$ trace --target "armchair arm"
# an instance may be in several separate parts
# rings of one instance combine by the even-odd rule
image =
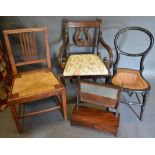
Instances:
[[[59,66],[62,68],[60,69],[64,69],[65,64],[66,60],[66,56],[65,58],[66,53],[66,49],[68,42],[68,36],[69,35],[65,34],[65,38],[62,45],[60,46],[58,58]]]
[[[102,45],[107,51],[109,55],[109,59],[107,64],[106,65],[106,66],[109,70],[112,66],[113,62],[113,56],[111,47],[104,41],[102,37],[102,33],[100,33],[99,38],[99,40]]]

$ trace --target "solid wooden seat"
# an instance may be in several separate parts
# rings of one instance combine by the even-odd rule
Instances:
[[[117,69],[117,72],[112,79],[112,83],[117,86],[121,87],[123,83],[123,88],[133,90],[144,90],[148,88],[149,86],[145,79],[142,77],[139,71],[130,69],[119,69],[121,68]]]
[[[8,97],[8,104],[15,123],[17,129],[19,133],[23,131],[21,126],[20,119],[24,117],[27,117],[58,109],[62,107],[65,121],[67,119],[66,96],[66,92],[65,88],[61,82],[54,74],[51,70],[50,50],[49,49],[47,27],[41,28],[30,28],[10,30],[5,30],[4,33],[5,40],[8,53],[14,77],[13,81],[12,88]],[[53,107],[46,109],[41,110],[23,114],[20,111],[21,104],[25,104],[33,101],[45,98],[50,98],[48,97],[53,97],[58,103]],[[27,65],[35,65],[34,70],[26,72],[21,69],[28,69],[26,68],[20,68],[22,71],[19,71],[19,67],[25,67]],[[37,64],[42,64],[43,69],[39,70],[35,68]],[[19,109],[17,113],[16,105],[18,105]]]

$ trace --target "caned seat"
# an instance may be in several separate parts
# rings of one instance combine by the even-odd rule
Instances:
[[[119,69],[121,68],[117,69],[117,72],[112,79],[112,83],[117,86],[121,87],[123,83],[123,87],[126,89],[135,90],[144,90],[148,88],[149,86],[145,79],[141,76],[139,71],[130,69]]]
[[[66,65],[64,69],[63,76],[81,76],[98,75],[108,75],[108,71],[104,63],[98,55],[94,54],[77,54],[75,55],[70,55],[66,64]]]
[[[139,27],[126,27],[118,32],[115,37],[114,42],[116,53],[116,62],[114,63],[113,70],[114,75],[113,76],[111,80],[112,84],[116,86],[121,87],[123,86],[123,90],[126,94],[126,97],[124,94],[123,100],[122,98],[123,103],[127,104],[137,117],[141,120],[143,115],[144,109],[148,98],[149,92],[151,88],[149,84],[143,76],[144,64],[144,60],[146,56],[152,48],[153,47],[154,39],[153,35],[147,30],[143,28]],[[140,41],[140,37],[135,35],[137,31],[141,32],[141,34],[144,34],[146,38],[147,36],[149,39],[148,43],[147,41],[145,42],[149,44],[148,45],[147,48],[146,47],[144,51],[141,51],[136,49],[132,49],[132,47],[136,48],[139,46],[138,45],[135,40],[130,46],[128,44],[128,53],[127,51],[126,53],[127,49],[123,50],[121,46],[122,46],[120,42],[121,42],[124,35],[122,34],[126,34],[126,38],[123,40],[127,40],[129,32],[133,31],[132,32],[132,38],[128,37],[130,41],[135,39],[134,34]],[[140,60],[139,67],[140,68],[132,69],[135,67],[128,66],[122,67],[122,64],[126,64],[126,62],[125,58],[131,58],[133,57],[133,62],[135,59],[134,58],[138,58],[137,60]],[[139,106],[139,109],[133,107],[133,105]],[[141,42],[139,45],[140,49],[143,43]]]

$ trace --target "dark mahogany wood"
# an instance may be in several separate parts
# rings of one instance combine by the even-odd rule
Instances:
[[[118,110],[119,103],[121,98],[122,90],[122,89],[108,85],[97,83],[80,80],[79,79],[78,83],[77,105],[73,111],[71,118],[71,124],[74,125],[81,125],[86,127],[93,128],[98,130],[110,132],[116,136],[117,134],[118,129],[119,125],[119,118],[120,116]],[[85,90],[82,90],[82,84],[85,84],[90,86],[86,88],[94,87],[97,89],[101,88],[105,89],[108,88],[111,92],[113,88],[114,89],[116,94],[114,98],[110,97],[105,97],[104,94],[105,95],[103,91],[102,93],[102,97],[101,94],[94,93],[90,92],[90,88],[89,90],[88,93],[82,92]],[[80,106],[79,105],[80,102],[82,104],[81,102],[85,102],[83,104],[87,103],[91,104],[95,104],[103,107],[109,111],[104,110],[100,110],[95,108],[92,108]],[[110,111],[109,108],[112,108],[113,110],[114,111]]]
[[[81,101],[89,103],[97,104],[108,108],[116,108],[116,110],[118,106],[120,101],[120,97],[121,95],[122,89],[111,85],[98,83],[92,82],[81,80],[79,80],[78,83],[78,94],[79,102]],[[105,88],[109,88],[109,92],[111,88],[112,89],[115,89],[117,91],[117,95],[116,99],[111,98],[109,97],[105,97],[103,93],[103,96],[93,94],[85,93],[81,91],[81,84],[86,84],[90,85],[90,87],[96,86],[104,88],[105,86]]]
[[[115,108],[118,102],[116,102],[118,101],[110,98],[104,97],[103,97],[91,94],[85,93],[81,93],[81,101],[89,103],[92,103],[100,105],[111,108]]]
[[[117,131],[119,126],[119,115],[116,117],[114,113],[107,111],[99,110],[94,108],[82,107],[82,106],[77,109],[76,107],[73,111],[71,119],[71,125],[80,125],[85,127],[97,129],[97,130],[109,132],[115,135],[115,136],[117,135]]]
[[[80,53],[82,52],[78,51],[79,46],[80,48],[83,47],[83,48],[90,47],[91,50],[83,52],[81,53],[89,53],[94,54],[95,52],[99,57],[100,55],[99,49],[101,48],[101,47],[108,53],[108,57],[106,62],[105,60],[104,62],[108,70],[112,67],[113,60],[113,56],[111,47],[104,41],[102,33],[102,21],[99,19],[95,20],[97,21],[72,21],[64,20],[63,37],[63,43],[60,48],[59,53],[59,64],[62,70],[63,71],[69,55],[76,53],[77,54],[82,54]],[[62,78],[71,78],[69,79],[77,78],[77,76],[66,77],[66,76]],[[72,31],[73,28],[76,31],[73,33],[74,34],[70,36],[70,32]],[[110,74],[110,72],[109,71],[109,75],[102,75],[102,77],[104,77],[109,78]],[[90,29],[96,30],[94,34],[92,34]],[[88,74],[89,78],[91,77],[95,78],[96,76],[97,75],[93,76],[89,75]],[[83,34],[83,37],[81,37],[81,34]],[[74,50],[72,50],[72,47],[74,47]],[[88,77],[83,76],[86,78]]]

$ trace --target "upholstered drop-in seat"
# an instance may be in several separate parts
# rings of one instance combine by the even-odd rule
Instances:
[[[54,87],[60,84],[59,82],[53,73],[49,71],[36,71],[38,72],[26,73],[21,75],[16,78],[15,78],[12,92],[13,96],[14,94],[18,94],[19,97],[24,97],[45,92],[50,91],[56,88]]]
[[[148,84],[142,76],[141,76],[139,71],[130,69],[117,69],[117,73],[115,75],[112,79],[112,83],[117,86],[120,86],[121,87],[123,83],[123,88],[127,89],[136,90],[144,90],[148,88],[149,86]]]
[[[66,63],[65,68],[63,74],[63,76],[80,76],[97,75],[108,75],[108,71],[103,61],[98,55],[94,54],[77,54],[75,55],[70,55]]]

